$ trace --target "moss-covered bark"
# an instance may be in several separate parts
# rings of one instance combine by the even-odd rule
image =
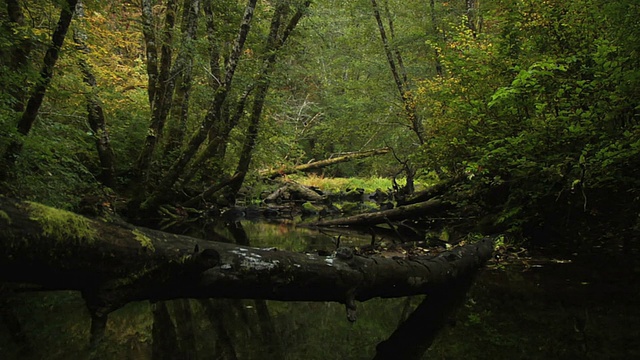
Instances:
[[[377,297],[399,297],[426,293],[460,277],[472,274],[492,255],[493,241],[488,239],[430,257],[385,258],[355,255],[350,248],[341,248],[329,256],[288,252],[212,242],[143,228],[88,219],[65,211],[49,208],[43,205],[0,198],[0,210],[7,214],[0,218],[0,281],[27,282],[41,285],[46,289],[73,289],[82,291],[91,313],[100,318],[129,301],[186,298],[248,298],[293,301],[334,301],[346,304],[350,320],[355,320],[355,300],[362,301]]]

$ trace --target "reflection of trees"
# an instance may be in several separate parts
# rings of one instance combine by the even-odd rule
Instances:
[[[229,299],[202,299],[192,303],[188,298],[169,302],[156,302],[152,307],[154,323],[153,328],[153,359],[187,359],[210,358],[233,360],[240,358],[253,358],[254,349],[261,349],[260,353],[270,359],[285,359],[283,350],[267,304],[265,300],[253,300],[253,306],[244,305],[245,300]],[[235,243],[244,246],[250,246],[250,239],[239,221],[227,224],[227,229],[232,236]],[[199,343],[194,329],[205,327],[207,335],[213,335],[212,339],[204,340],[214,345],[203,350],[204,344]],[[242,346],[246,343],[244,337],[252,338],[251,346]],[[175,327],[166,303],[172,303],[172,313]],[[248,308],[255,309],[253,313],[248,313]],[[215,234],[217,241],[219,235]]]
[[[0,291],[0,323],[7,329],[12,340],[20,348],[17,352],[21,356],[25,356],[29,354],[32,346],[24,331],[23,327],[14,311],[11,304],[9,302],[7,293]]]
[[[265,300],[256,299],[254,302],[261,334],[262,340],[268,353],[272,359],[284,359],[284,356],[280,340],[277,335],[276,332],[269,309]],[[228,228],[234,238],[236,244],[246,246],[251,246],[250,240],[244,228],[240,222],[228,223]]]
[[[180,299],[172,301],[174,311],[177,334],[179,341],[179,347],[181,350],[181,359],[197,359],[197,349],[194,325],[193,320],[193,310],[191,306],[191,300],[187,299]]]
[[[473,276],[464,276],[454,282],[446,284],[432,290],[415,310],[391,335],[388,339],[379,343],[376,348],[377,353],[374,359],[420,359],[433,342],[439,332],[446,324],[449,317],[464,300],[467,292],[473,280]]]
[[[224,306],[226,301],[222,300],[218,301],[214,300],[199,300],[200,305],[203,307],[206,317],[210,322],[216,334],[217,341],[215,350],[216,358],[234,360],[238,358],[232,338],[224,324]]]
[[[164,302],[158,302],[152,305],[153,322],[152,335],[153,339],[152,352],[152,359],[157,360],[168,360],[180,358],[180,350],[178,346],[177,334],[166,304],[168,303],[163,301]]]

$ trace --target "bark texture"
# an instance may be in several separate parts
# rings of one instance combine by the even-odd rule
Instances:
[[[23,135],[28,135],[36,119],[45,96],[48,87],[53,77],[53,71],[58,58],[72,19],[76,6],[77,0],[68,0],[63,6],[56,28],[52,36],[52,42],[45,54],[44,63],[39,76],[38,82],[35,86],[18,123],[17,128],[18,132]],[[18,140],[11,142],[4,154],[4,159],[6,164],[0,172],[0,179],[4,179],[8,176],[7,169],[14,164],[22,149],[22,143]]]
[[[251,25],[257,0],[248,0],[245,9],[244,15],[232,50],[230,56],[225,65],[224,81],[216,89],[215,95],[204,119],[201,125],[191,138],[185,148],[174,162],[161,181],[156,190],[152,194],[142,205],[143,208],[152,209],[158,206],[163,201],[162,197],[171,190],[173,186],[183,174],[186,167],[191,162],[203,143],[206,139],[211,129],[217,125],[222,118],[222,110],[227,97],[231,89],[232,81],[244,47]],[[211,55],[218,57],[215,53]],[[210,10],[209,5],[206,9]]]
[[[101,172],[98,178],[105,186],[112,187],[115,185],[115,154],[112,148],[109,134],[102,105],[97,93],[97,82],[90,65],[87,61],[86,56],[91,52],[86,43],[87,35],[82,27],[78,26],[74,31],[73,37],[77,49],[84,55],[79,58],[78,63],[83,75],[83,80],[90,90],[84,95],[87,103],[88,121],[94,137],[100,162]],[[77,0],[76,13],[78,19],[82,21],[84,17],[84,6],[81,0]]]
[[[92,316],[98,334],[107,314],[131,301],[148,300],[155,301],[182,298],[206,298],[267,299],[287,301],[335,301],[346,305],[348,318],[355,321],[355,301],[364,301],[377,297],[400,297],[428,293],[460,277],[472,274],[490,258],[493,251],[493,240],[487,239],[429,257],[392,258],[359,256],[349,248],[339,248],[328,257],[312,253],[297,253],[214,242],[137,227],[124,223],[116,224],[88,219],[75,214],[34,203],[0,198],[0,281],[38,284],[45,290],[77,289],[82,292]]]
[[[150,90],[149,97],[152,92],[154,96],[151,103],[152,116],[145,140],[144,144],[134,167],[135,181],[146,180],[147,175],[155,149],[159,142],[162,136],[166,119],[172,104],[174,88],[175,88],[175,74],[172,73],[173,37],[177,5],[177,0],[168,0],[166,6],[164,22],[164,30],[162,38],[161,55],[157,78],[151,78],[156,75],[151,73],[155,71],[150,68],[155,65],[153,60],[155,48],[147,50],[149,82],[149,87],[155,86],[155,90]],[[155,45],[155,37],[148,39],[148,34],[144,32],[146,43],[148,47],[150,44]]]
[[[53,76],[53,70],[57,61],[58,57],[71,22],[76,5],[77,0],[68,0],[61,11],[60,17],[58,21],[56,29],[52,36],[52,42],[45,55],[43,68],[41,69],[39,82],[34,89],[32,94],[28,102],[25,110],[18,124],[18,131],[25,136],[29,133],[38,113],[46,92],[46,90]]]

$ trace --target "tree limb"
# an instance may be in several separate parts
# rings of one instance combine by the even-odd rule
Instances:
[[[372,156],[387,154],[391,149],[385,147],[380,149],[350,153],[345,155],[335,157],[328,159],[321,160],[282,169],[272,170],[273,169],[259,171],[259,174],[264,177],[273,178],[298,172],[301,172],[313,170],[340,163]]]
[[[102,321],[107,314],[131,301],[148,300],[154,301],[181,298],[247,298],[289,301],[334,301],[346,304],[350,320],[355,320],[355,301],[364,301],[377,297],[400,297],[426,293],[461,276],[472,274],[490,258],[493,250],[493,240],[487,239],[430,257],[391,258],[360,256],[348,248],[339,248],[330,256],[263,249],[209,241],[152,230],[123,223],[115,224],[88,219],[72,213],[35,203],[0,198],[0,281],[38,284],[45,290],[80,290],[93,317]]]
[[[386,223],[390,220],[403,219],[409,218],[413,216],[423,215],[428,212],[434,212],[437,210],[443,210],[449,205],[438,197],[426,201],[409,205],[399,206],[396,208],[377,212],[365,213],[342,218],[323,220],[311,223],[305,224],[307,226],[330,226],[353,225],[370,225]]]

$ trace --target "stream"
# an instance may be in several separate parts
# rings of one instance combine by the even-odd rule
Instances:
[[[104,341],[92,352],[88,349],[90,318],[80,294],[76,292],[35,292],[14,294],[3,301],[0,326],[0,356],[6,359],[147,359],[374,359],[378,344],[389,338],[423,301],[422,296],[394,299],[376,299],[358,304],[358,319],[354,324],[347,321],[344,306],[336,303],[288,302],[253,300],[177,300],[153,304],[146,302],[131,303],[110,315]],[[462,305],[441,332],[433,345],[418,358],[431,359],[625,359],[640,358],[639,265],[616,254],[588,256],[541,249],[531,253],[521,252],[491,262],[480,272]],[[274,247],[294,251],[332,251],[338,238],[342,246],[360,246],[370,243],[371,235],[337,233],[300,228],[292,224],[244,221],[214,232],[204,229],[213,240],[235,239],[257,247]],[[409,344],[419,347],[420,322],[418,318]],[[162,347],[154,346],[154,340],[164,342]],[[20,325],[21,333],[15,333],[16,323]],[[376,241],[392,241],[381,237]]]

